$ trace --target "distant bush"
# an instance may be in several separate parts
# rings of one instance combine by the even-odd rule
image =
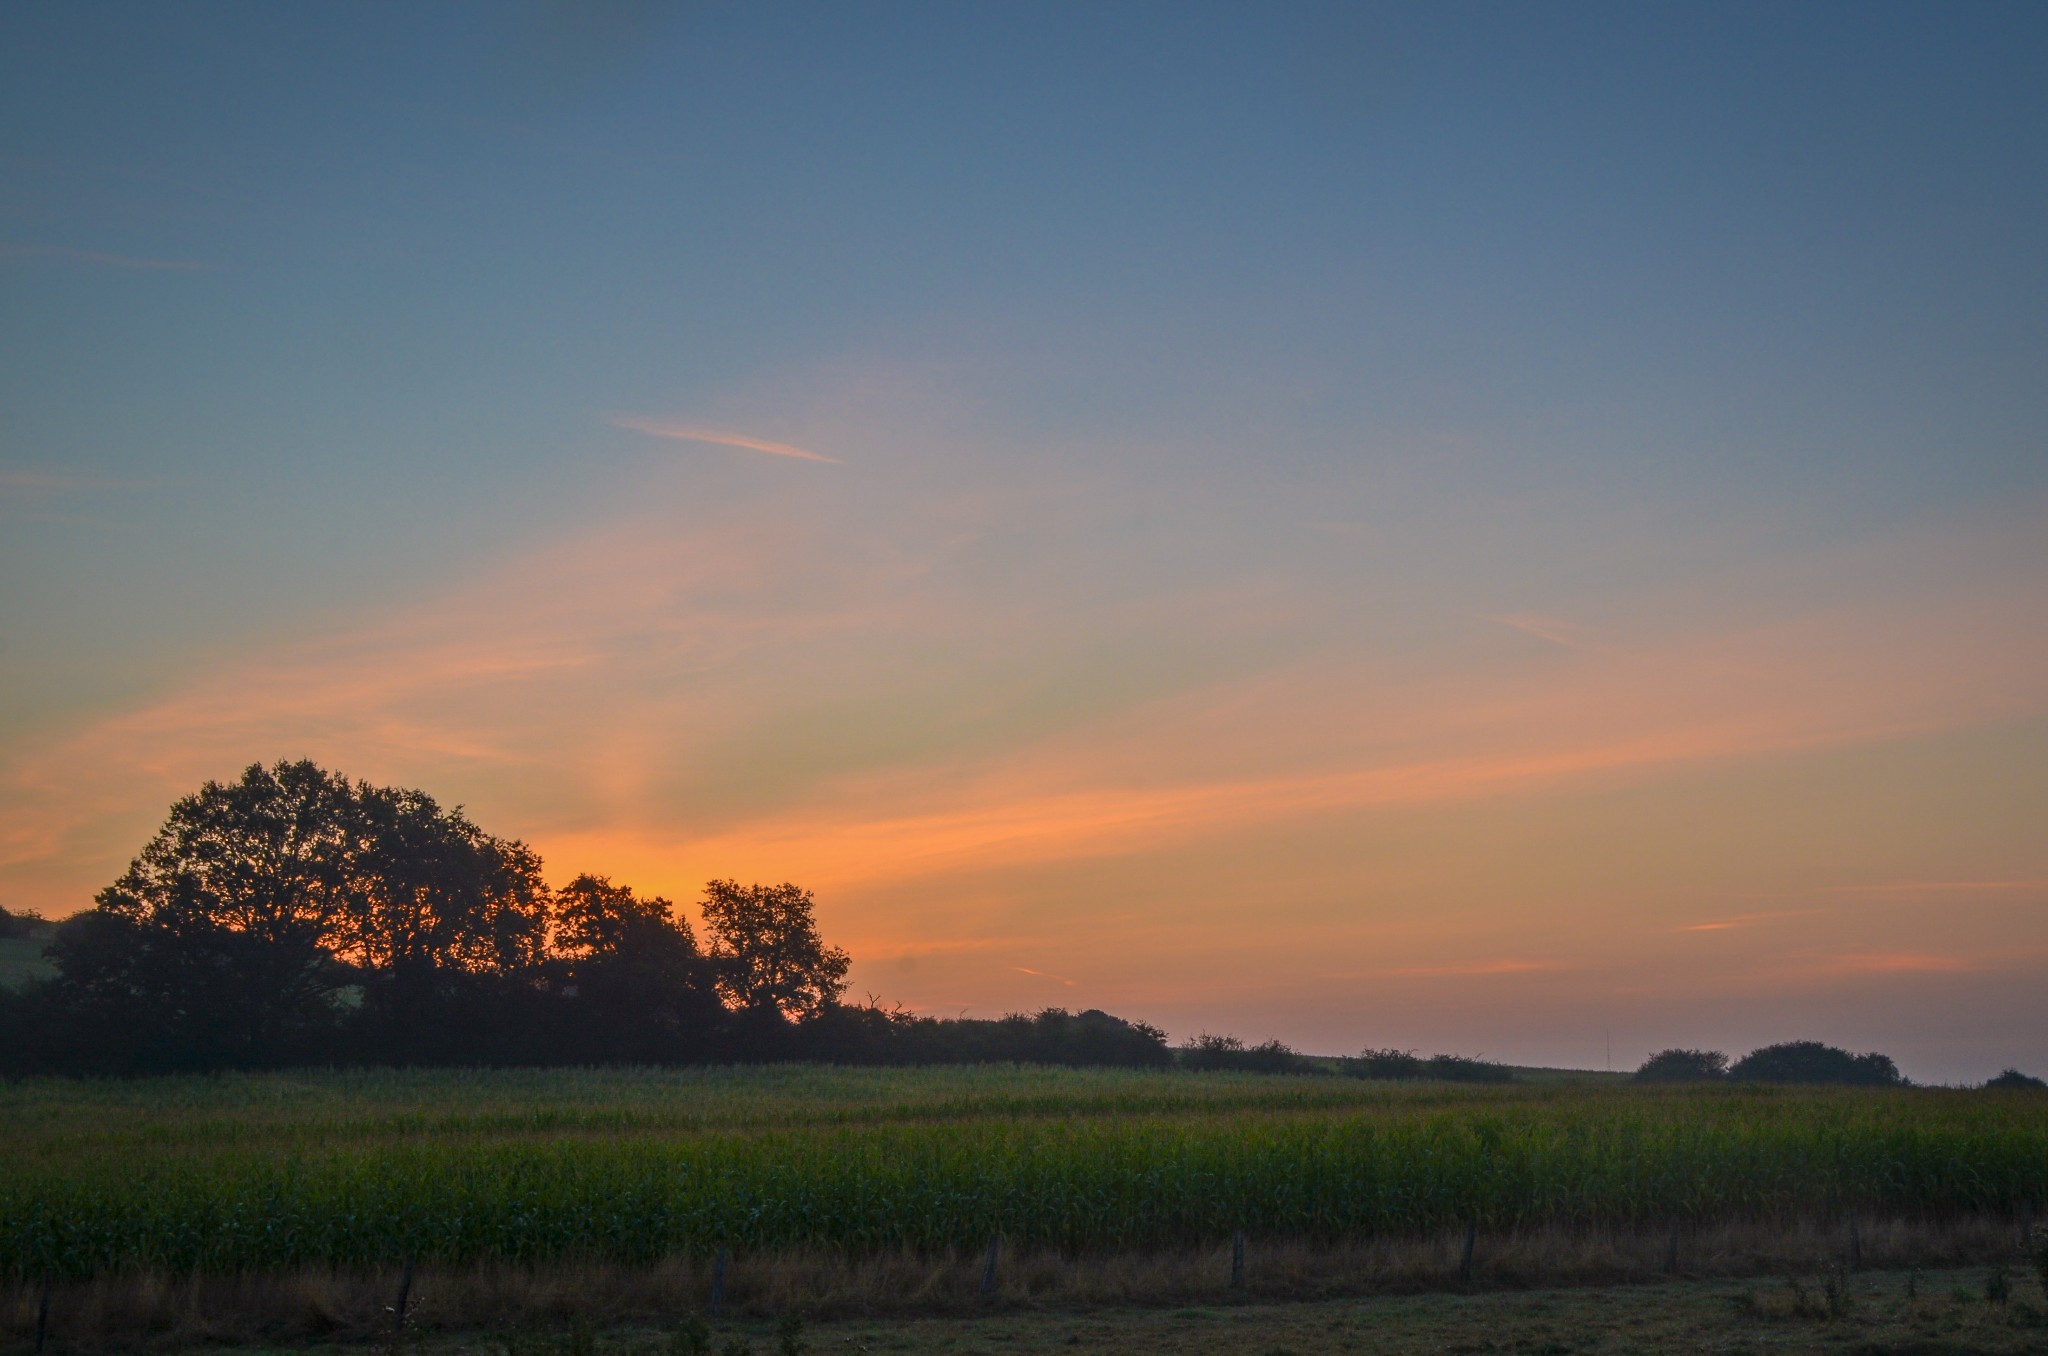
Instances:
[[[1987,1082],[1983,1085],[1986,1089],[2011,1090],[2048,1090],[2048,1083],[2039,1078],[2027,1075],[2013,1068],[2009,1068]]]
[[[1425,1059],[1407,1051],[1368,1048],[1357,1057],[1343,1061],[1344,1072],[1354,1077],[1378,1080],[1426,1080],[1460,1082],[1501,1083],[1513,1081],[1514,1075],[1508,1067],[1496,1062],[1451,1055],[1436,1055]]]
[[[1815,1041],[1795,1041],[1764,1047],[1750,1053],[1728,1070],[1729,1077],[1734,1081],[1791,1084],[1834,1084],[1875,1086],[1902,1086],[1906,1081],[1890,1058],[1878,1053],[1858,1055]]]
[[[1634,1074],[1634,1082],[1703,1082],[1724,1080],[1729,1074],[1729,1057],[1722,1052],[1674,1048],[1653,1054]]]
[[[43,918],[35,912],[14,913],[0,905],[0,940],[27,938],[48,927]]]
[[[1183,1068],[1200,1071],[1231,1071],[1302,1074],[1325,1072],[1321,1065],[1304,1057],[1280,1041],[1272,1040],[1250,1047],[1237,1037],[1203,1033],[1190,1038],[1179,1050],[1179,1062]]]
[[[1366,1048],[1357,1058],[1345,1061],[1345,1071],[1353,1077],[1375,1080],[1415,1080],[1427,1077],[1427,1062],[1412,1052],[1389,1049]]]

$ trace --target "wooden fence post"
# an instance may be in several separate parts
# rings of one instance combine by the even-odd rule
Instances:
[[[1861,1261],[1860,1230],[1858,1217],[1852,1213],[1849,1222],[1849,1236],[1850,1270],[1860,1269]]]
[[[1679,1226],[1675,1220],[1671,1225],[1667,1243],[1665,1269],[1667,1274],[1675,1276],[1678,1272]]]
[[[1000,1248],[1000,1234],[993,1234],[989,1241],[979,1292],[983,1298],[995,1294]]]
[[[413,1283],[415,1262],[413,1256],[409,1254],[406,1258],[396,1299],[391,1311],[394,1315],[391,1333],[391,1348],[395,1352],[401,1342]]]
[[[1460,1283],[1469,1285],[1472,1279],[1474,1252],[1476,1240],[1476,1221],[1468,1221],[1464,1237],[1460,1267]]]
[[[721,1246],[715,1252],[713,1261],[712,1282],[709,1306],[709,1313],[712,1318],[718,1317],[722,1306],[725,1276],[728,1260],[728,1250]]]
[[[34,1349],[37,1356],[41,1356],[44,1351],[47,1337],[48,1319],[53,1283],[52,1274],[46,1270],[43,1275],[38,1305]]]
[[[1230,1288],[1235,1291],[1242,1291],[1245,1286],[1245,1236],[1243,1230],[1236,1230],[1232,1236],[1232,1256]]]

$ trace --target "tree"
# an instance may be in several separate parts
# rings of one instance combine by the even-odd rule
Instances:
[[[562,1007],[571,1057],[598,1062],[663,1062],[703,1055],[721,1012],[706,961],[699,953],[688,924],[663,897],[639,899],[629,886],[615,885],[606,877],[584,874],[556,894],[556,953],[565,971]]]
[[[1728,1056],[1721,1052],[1674,1048],[1653,1054],[1634,1074],[1634,1082],[1683,1082],[1718,1081],[1727,1078],[1729,1062]]]
[[[812,892],[792,884],[742,886],[728,879],[708,882],[702,904],[709,954],[717,966],[717,990],[729,1007],[760,1017],[773,1016],[799,1021],[814,1017],[836,1003],[845,988],[850,959],[845,951],[824,946],[815,924]]]
[[[156,1019],[184,1031],[208,1013],[237,1029],[216,1033],[219,1039],[258,1051],[291,1030],[319,1021],[326,998],[349,980],[330,950],[347,929],[357,838],[354,821],[355,790],[347,781],[303,760],[248,767],[237,783],[206,782],[198,793],[175,801],[165,824],[119,878],[97,896],[98,912],[126,926],[88,925],[61,932],[50,956],[83,999],[95,994],[108,1003],[125,986],[129,1003],[155,991]],[[186,990],[174,1003],[166,984]]]
[[[444,812],[432,797],[418,790],[362,787],[359,793],[362,852],[349,900],[351,909],[341,954],[358,965],[398,973],[442,972],[507,973],[536,966],[546,949],[549,903],[538,854],[519,841],[494,838],[466,818],[460,806]]]
[[[135,922],[178,930],[199,925],[232,928],[270,942],[293,945],[330,943],[344,916],[353,840],[351,826],[354,790],[347,781],[304,761],[250,766],[237,783],[206,782],[198,793],[175,801],[166,822],[120,877],[96,897],[98,906]]]
[[[557,952],[575,961],[586,962],[621,956],[652,948],[669,949],[691,957],[697,954],[695,939],[687,920],[676,915],[672,904],[661,896],[640,900],[629,886],[614,886],[608,877],[586,874],[577,877],[556,894],[555,909]]]

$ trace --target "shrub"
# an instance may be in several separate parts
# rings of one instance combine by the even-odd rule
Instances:
[[[1346,1062],[1346,1071],[1355,1077],[1379,1080],[1412,1080],[1426,1077],[1426,1062],[1412,1052],[1395,1050],[1366,1048],[1358,1058]]]
[[[1277,1039],[1248,1047],[1239,1038],[1204,1033],[1190,1038],[1181,1048],[1180,1061],[1183,1067],[1193,1070],[1208,1071],[1225,1070],[1268,1073],[1314,1073],[1323,1071],[1317,1064],[1305,1058]]]
[[[1889,1057],[1875,1053],[1858,1055],[1814,1041],[1795,1041],[1764,1047],[1750,1053],[1731,1067],[1727,1075],[1735,1081],[1790,1084],[1834,1084],[1876,1086],[1903,1086],[1906,1081]]]
[[[2048,1090],[2048,1083],[2039,1078],[2027,1075],[2013,1068],[2008,1068],[1984,1084],[1985,1089],[2010,1090]]]
[[[1514,1075],[1508,1067],[1493,1061],[1450,1055],[1437,1055],[1424,1059],[1411,1052],[1367,1048],[1359,1057],[1344,1061],[1344,1072],[1354,1077],[1390,1080],[1428,1080],[1475,1083],[1501,1083],[1513,1081]]]
[[[1729,1059],[1723,1052],[1673,1048],[1653,1054],[1634,1074],[1634,1080],[1640,1082],[1691,1082],[1724,1080],[1728,1075]]]

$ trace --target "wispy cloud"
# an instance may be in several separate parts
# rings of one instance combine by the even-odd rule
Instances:
[[[1014,972],[1036,977],[1044,978],[1053,980],[1065,987],[1075,987],[1076,982],[1072,979],[1031,968],[1019,966],[1011,967]]]
[[[1747,913],[1683,926],[1677,930],[1684,932],[1707,932],[1739,929],[1770,921],[1808,916],[1821,911],[1810,909]]]
[[[1818,976],[1839,976],[1908,973],[1941,973],[1966,971],[1975,968],[1968,960],[1950,955],[1910,952],[1860,952],[1820,958],[1793,967],[1796,972]]]
[[[772,455],[830,464],[843,464],[839,458],[791,445],[759,439],[743,435],[661,422],[637,417],[613,416],[608,420],[616,427],[664,439],[704,443],[738,448]]]
[[[87,266],[139,271],[202,272],[221,271],[222,265],[205,261],[185,259],[166,259],[126,255],[64,246],[0,242],[0,260],[41,260]]]

